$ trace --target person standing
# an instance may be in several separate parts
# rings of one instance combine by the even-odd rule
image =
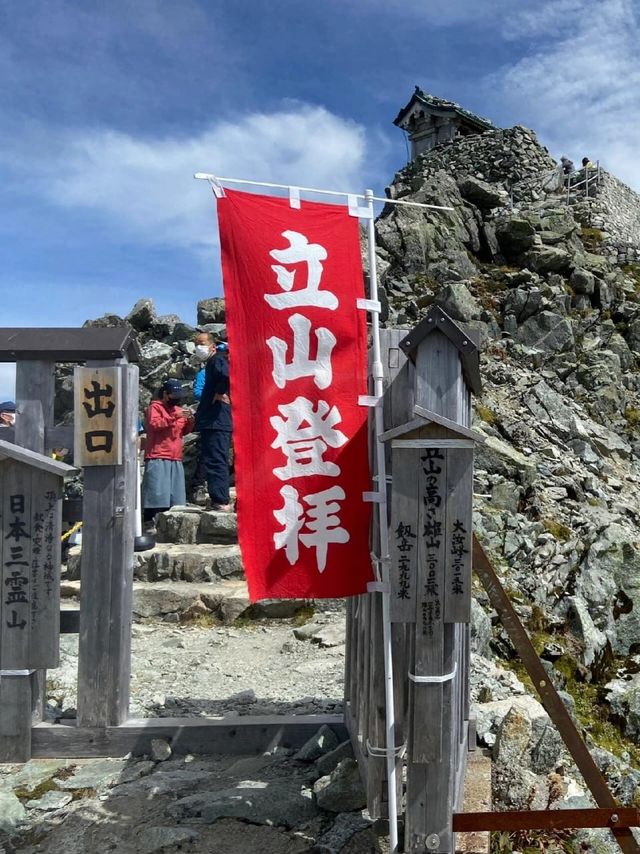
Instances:
[[[206,486],[206,477],[202,457],[200,436],[198,435],[196,446],[196,467],[191,482],[189,493],[189,501],[197,505],[203,505],[206,503],[208,494]],[[198,404],[201,399],[204,387],[206,370],[203,367],[198,370],[193,382],[192,389],[193,397]],[[200,362],[207,361],[210,355],[209,347],[201,344],[196,350],[196,357]]]
[[[195,341],[196,347],[196,354],[201,353],[207,348],[208,355],[205,367],[205,382],[195,420],[196,428],[200,434],[200,448],[212,510],[226,512],[232,510],[229,499],[229,454],[232,431],[232,421],[229,378],[228,347],[224,341],[215,346],[213,336],[209,333],[204,332],[198,334]]]
[[[168,379],[162,386],[159,399],[152,401],[146,412],[145,423],[146,435],[145,458],[145,468],[142,486],[142,500],[145,522],[148,526],[155,515],[173,506],[186,504],[186,494],[183,462],[183,436],[192,431],[194,426],[194,420],[189,410],[180,406],[185,392],[177,379]]]

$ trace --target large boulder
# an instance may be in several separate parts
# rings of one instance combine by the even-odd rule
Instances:
[[[565,249],[558,246],[542,246],[532,248],[525,256],[523,260],[527,267],[539,273],[562,272],[569,270],[573,265],[573,258],[570,252]]]
[[[535,227],[526,219],[515,216],[500,220],[496,225],[496,237],[501,250],[504,255],[509,261],[519,257],[534,245],[536,233]]]
[[[482,210],[489,210],[498,207],[503,207],[508,203],[509,199],[507,192],[494,184],[491,184],[469,175],[458,180],[457,184],[462,198],[470,202]]]
[[[314,791],[318,805],[325,810],[338,813],[363,809],[366,804],[366,794],[363,787],[357,763],[354,759],[346,759],[341,761],[329,775],[320,778],[314,785]]]
[[[440,306],[443,310],[455,320],[462,322],[479,319],[482,311],[481,307],[477,301],[469,291],[463,282],[447,282],[438,292],[434,300],[435,304]]]
[[[572,350],[575,346],[573,330],[571,323],[565,316],[549,311],[543,311],[526,320],[517,330],[517,340],[525,346],[552,353],[557,353]]]
[[[200,327],[207,324],[212,324],[219,323],[224,324],[225,320],[225,303],[224,298],[218,297],[201,300],[197,303],[197,323]]]
[[[126,317],[127,322],[136,330],[142,332],[147,331],[157,319],[156,311],[153,301],[148,298],[139,299]]]

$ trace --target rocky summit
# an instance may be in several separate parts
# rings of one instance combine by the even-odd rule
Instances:
[[[421,154],[397,174],[387,191],[389,198],[438,205],[448,211],[387,205],[376,222],[378,267],[385,325],[412,328],[434,303],[480,334],[483,393],[475,402],[474,427],[487,438],[475,456],[475,526],[531,639],[615,794],[626,805],[640,800],[640,197],[609,173],[595,174],[588,191],[567,191],[562,173],[531,130],[517,127],[460,138]],[[237,714],[341,709],[344,626],[340,603],[334,603],[305,626],[304,603],[272,603],[249,609],[234,516],[188,507],[173,509],[158,519],[158,546],[136,557],[133,704],[138,715]],[[59,765],[26,784],[23,770],[0,780],[4,828],[31,828],[42,813],[48,814],[52,848],[33,842],[24,851],[64,850],[83,821],[107,835],[95,844],[111,847],[109,809],[117,812],[118,798],[155,799],[145,824],[122,851],[212,850],[211,821],[226,828],[238,851],[375,851],[378,844],[360,813],[362,798],[348,745],[337,746],[322,732],[296,756],[258,757],[249,768],[227,758],[207,761],[154,756],[116,769],[98,767],[96,782],[78,781]],[[494,760],[494,808],[576,807],[594,805],[480,584],[476,584],[473,606],[471,683],[478,740]],[[150,299],[140,299],[124,319],[109,314],[86,325],[131,324],[142,344],[140,405],[143,410],[165,377],[179,378],[188,388],[195,374],[193,328],[174,315],[158,316]],[[75,639],[63,643],[63,666],[49,689],[49,715],[55,719],[73,714]],[[224,300],[199,302],[198,327],[225,336]],[[71,550],[63,592],[70,604],[81,582],[81,553]],[[597,851],[617,850],[605,831],[587,831],[570,836]],[[67,419],[73,401],[70,374],[59,373],[58,417]],[[80,799],[76,792],[102,791],[112,787],[105,802]],[[225,647],[222,659],[208,654],[211,644]],[[187,648],[195,667],[180,667]],[[186,451],[188,474],[193,457],[190,439]]]

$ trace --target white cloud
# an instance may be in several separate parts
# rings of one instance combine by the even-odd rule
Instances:
[[[470,0],[449,0],[445,4],[439,0],[365,0],[366,4],[375,6],[382,11],[404,17],[409,16],[429,24],[434,27],[443,28],[468,24],[485,27],[503,20],[505,14],[512,14],[514,4],[514,0]],[[537,0],[517,0],[522,7],[528,8]]]
[[[538,11],[513,16],[506,33],[513,38],[533,38],[527,54],[486,81],[488,89],[497,90],[518,121],[534,127],[557,154],[564,153],[576,160],[587,154],[592,160],[599,159],[607,169],[636,188],[640,188],[640,75],[637,47],[640,42],[640,25],[633,0],[601,0],[596,4],[589,0],[561,0],[541,4]]]
[[[235,121],[218,121],[197,135],[184,138],[145,139],[110,130],[83,132],[70,139],[60,137],[53,145],[48,137],[49,152],[47,158],[14,159],[13,168],[19,168],[33,193],[44,193],[49,200],[63,207],[96,211],[107,218],[111,226],[121,230],[131,239],[151,245],[168,245],[200,250],[214,244],[214,204],[207,184],[192,178],[195,171],[213,172],[218,175],[357,192],[364,188],[365,179],[374,172],[372,149],[381,157],[379,140],[370,148],[363,127],[343,119],[321,107],[293,103],[274,113],[255,113],[240,117]]]
[[[0,363],[0,401],[11,400],[15,400],[15,365],[8,363]]]

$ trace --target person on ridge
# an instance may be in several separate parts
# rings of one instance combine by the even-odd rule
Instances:
[[[232,510],[229,499],[229,454],[232,431],[232,421],[229,378],[228,345],[224,342],[215,343],[212,334],[202,331],[195,337],[196,355],[201,358],[206,357],[204,386],[195,419],[196,428],[200,434],[200,448],[212,510],[226,512]]]
[[[565,156],[561,156],[560,160],[563,173],[566,176],[572,174],[574,170],[574,163],[570,159]]]
[[[586,170],[587,169],[594,169],[596,168],[594,164],[590,161],[588,157],[583,157],[581,162],[582,164],[582,168]]]
[[[142,486],[142,503],[144,510],[144,520],[147,526],[151,528],[153,518],[158,513],[177,505],[184,505],[186,501],[185,481],[183,463],[183,436],[191,432],[194,426],[194,420],[189,409],[180,406],[184,393],[181,383],[176,379],[168,379],[163,384],[158,399],[151,402],[145,417],[146,438],[145,453],[145,468]]]

